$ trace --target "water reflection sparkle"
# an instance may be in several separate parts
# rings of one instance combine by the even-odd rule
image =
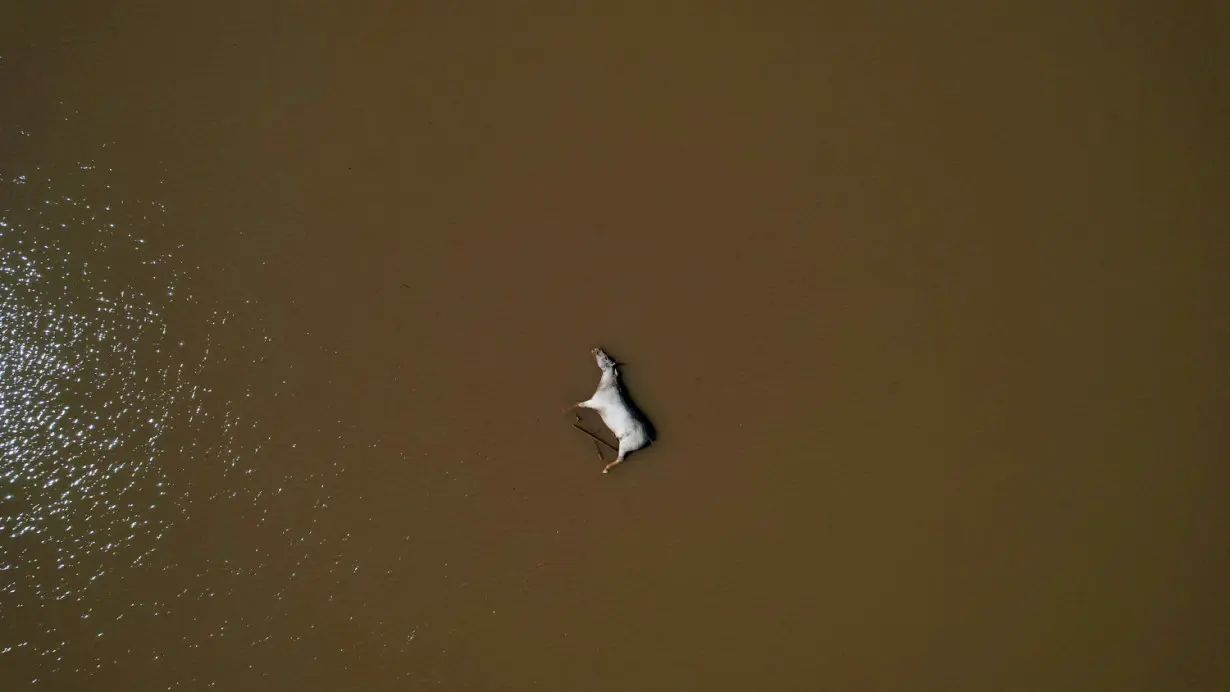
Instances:
[[[125,200],[108,183],[108,170],[89,161],[51,175],[37,168],[16,173],[0,170],[0,593],[19,608],[80,599],[88,588],[109,573],[143,563],[190,507],[188,488],[177,471],[210,455],[211,462],[234,465],[240,457],[232,441],[238,420],[230,408],[204,405],[210,391],[200,376],[210,360],[211,330],[227,316],[198,304],[188,287],[188,273],[176,263],[172,248],[160,249],[166,238],[162,203]],[[0,649],[10,651],[27,643],[0,641]]]

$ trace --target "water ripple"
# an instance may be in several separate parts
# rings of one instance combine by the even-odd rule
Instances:
[[[142,564],[193,506],[186,467],[206,463],[233,470],[252,452],[237,441],[237,430],[252,427],[240,419],[230,401],[214,394],[204,373],[216,358],[212,336],[231,316],[196,299],[190,289],[190,271],[178,264],[173,247],[166,247],[165,209],[160,202],[125,199],[112,188],[109,171],[84,161],[71,169],[0,171],[0,614],[11,608],[40,608],[56,602],[77,600],[105,575]],[[0,651],[6,653],[27,643],[0,640]],[[43,631],[49,642],[58,639],[50,627]]]

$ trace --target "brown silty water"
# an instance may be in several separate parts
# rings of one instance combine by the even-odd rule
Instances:
[[[628,4],[461,7],[28,3],[4,11],[0,35],[0,690],[1222,690],[1230,688],[1226,396],[1226,10],[1115,5],[1009,9],[967,2],[876,10],[869,6]],[[565,407],[594,393],[594,346],[609,348],[659,438],[609,474]],[[580,424],[610,437],[592,415]]]

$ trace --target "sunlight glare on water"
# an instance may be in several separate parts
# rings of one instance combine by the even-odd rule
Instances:
[[[44,659],[58,660],[68,639],[55,622],[90,617],[89,590],[97,585],[121,579],[150,560],[173,527],[191,514],[196,497],[188,471],[210,464],[221,477],[243,472],[259,445],[232,401],[211,391],[209,370],[219,361],[212,338],[231,316],[194,298],[188,271],[166,245],[165,210],[160,202],[126,199],[112,189],[107,169],[86,161],[69,170],[0,170],[0,617],[0,652],[7,654],[26,647]]]

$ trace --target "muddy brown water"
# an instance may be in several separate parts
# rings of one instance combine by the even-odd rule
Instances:
[[[374,2],[332,9],[287,3],[25,3],[0,15],[0,690],[1222,690],[1230,687],[1230,581],[1227,440],[1226,11],[1109,3],[1008,10],[971,2],[909,7],[620,3],[601,9],[550,3],[499,10]],[[611,349],[661,438],[608,476],[564,407],[593,393],[595,344]]]

